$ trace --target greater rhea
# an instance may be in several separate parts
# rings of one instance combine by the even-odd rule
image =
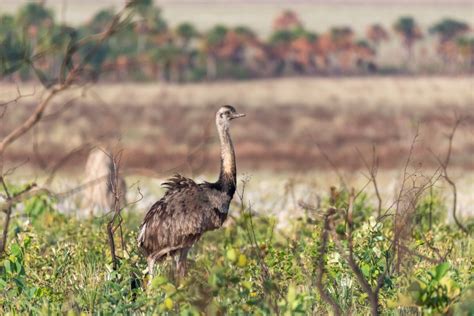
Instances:
[[[237,113],[234,107],[227,105],[222,107],[217,111],[215,119],[219,137],[221,150],[221,164],[219,177],[217,181],[213,183],[207,182],[197,183],[190,179],[177,174],[162,185],[167,189],[163,197],[152,206],[145,216],[139,232],[138,241],[140,247],[147,256],[149,274],[153,274],[154,263],[161,261],[168,256],[177,256],[176,269],[178,276],[183,276],[186,272],[186,258],[189,250],[200,238],[207,231],[214,230],[220,228],[227,217],[229,206],[236,189],[236,164],[234,150],[230,135],[230,121],[246,115]]]

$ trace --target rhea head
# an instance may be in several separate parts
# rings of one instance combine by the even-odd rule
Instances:
[[[220,108],[216,114],[216,123],[219,128],[223,128],[226,129],[229,127],[230,123],[231,120],[245,116],[245,114],[237,113],[237,112],[233,106],[229,105],[225,105],[221,107]]]

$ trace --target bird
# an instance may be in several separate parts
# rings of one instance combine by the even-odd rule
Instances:
[[[126,190],[127,190],[125,181],[121,175],[117,173],[111,153],[103,146],[98,145],[93,147],[88,156],[85,168],[85,182],[86,186],[84,190],[84,201],[86,205],[83,214],[78,214],[81,216],[91,216],[103,215],[114,210],[116,199],[115,195],[118,194],[120,208],[126,205]]]
[[[236,190],[236,162],[234,149],[230,134],[230,121],[246,115],[238,113],[234,107],[229,105],[224,105],[219,108],[215,116],[215,120],[220,142],[220,155],[221,159],[219,176],[216,182],[206,182],[198,183],[177,173],[161,185],[167,190],[162,198],[153,204],[145,216],[139,230],[138,239],[139,248],[143,251],[146,256],[148,265],[148,273],[153,276],[153,270],[155,263],[160,262],[169,256],[176,257],[176,270],[177,277],[184,277],[187,272],[187,256],[190,249],[200,238],[205,232],[218,229],[222,226],[228,215],[230,203]]]

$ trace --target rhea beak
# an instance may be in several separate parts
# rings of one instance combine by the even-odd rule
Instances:
[[[232,120],[238,118],[247,116],[245,115],[247,114],[239,113],[235,113],[234,115],[233,113],[230,119]]]

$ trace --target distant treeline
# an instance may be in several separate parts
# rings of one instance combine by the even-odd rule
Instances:
[[[412,16],[401,17],[393,23],[391,31],[378,24],[368,26],[364,38],[357,38],[353,30],[348,26],[333,27],[321,35],[307,29],[294,11],[285,10],[273,20],[273,32],[268,39],[259,38],[253,30],[245,26],[230,28],[220,24],[205,32],[199,32],[192,23],[183,23],[173,28],[165,21],[159,8],[154,5],[152,0],[139,0],[134,17],[130,18],[110,40],[100,45],[88,44],[95,34],[103,32],[114,18],[114,11],[109,9],[99,11],[85,24],[75,27],[55,21],[53,12],[40,3],[27,3],[14,15],[0,15],[0,78],[7,80],[29,80],[36,76],[44,83],[54,82],[75,60],[89,56],[87,71],[91,78],[110,81],[133,80],[158,80],[176,82],[207,80],[256,78],[292,75],[348,75],[353,74],[422,72],[413,58],[415,43],[429,37],[437,38],[431,45],[436,45],[437,61],[430,71],[435,73],[454,72],[472,72],[474,68],[474,38],[471,27],[467,23],[447,18],[435,23],[425,33]],[[400,67],[389,67],[377,64],[377,51],[391,37],[398,37],[406,51]]]

